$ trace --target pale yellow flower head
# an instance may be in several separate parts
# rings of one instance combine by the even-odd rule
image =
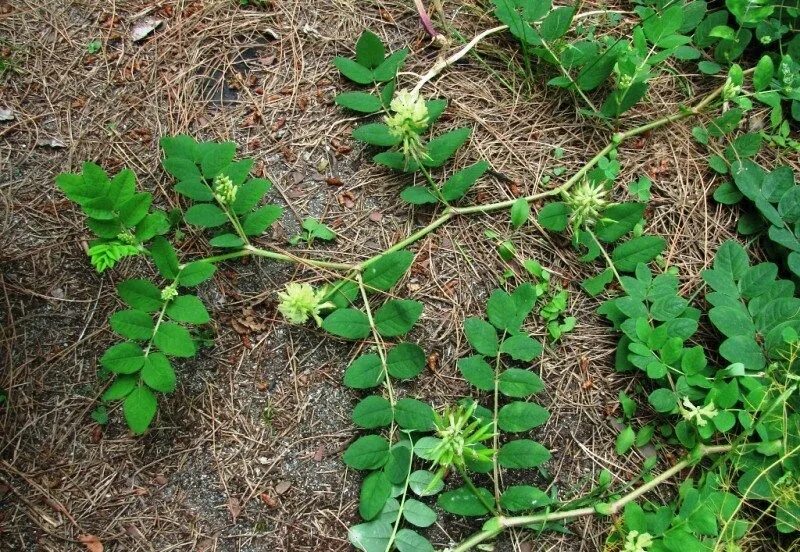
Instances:
[[[310,284],[292,282],[286,285],[285,291],[278,293],[279,302],[278,307],[279,312],[292,324],[303,324],[310,318],[314,319],[319,326],[323,323],[319,313],[324,309],[334,307],[333,303],[324,301],[326,289],[315,290]]]
[[[390,104],[391,115],[385,117],[384,119],[391,133],[402,140],[403,151],[407,158],[419,158],[426,155],[419,135],[428,128],[429,116],[425,100],[418,93],[404,89],[396,92]]]
[[[603,210],[607,208],[610,204],[607,198],[608,192],[601,183],[595,184],[590,183],[588,179],[584,179],[581,183],[576,186],[569,192],[564,194],[565,201],[569,206],[571,210],[571,220],[575,228],[582,226],[593,226],[595,222],[599,219]]]
[[[428,110],[424,99],[415,92],[404,89],[396,93],[390,104],[390,108],[394,113],[393,118],[418,132],[425,130],[428,124]]]
[[[165,301],[169,301],[173,299],[178,296],[177,286],[177,282],[174,283],[166,287],[161,290],[161,299]]]

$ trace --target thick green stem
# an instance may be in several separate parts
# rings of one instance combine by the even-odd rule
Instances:
[[[399,509],[397,513],[397,517],[393,526],[393,530],[384,552],[389,552],[392,550],[401,521],[403,518],[403,511],[406,501],[409,484],[410,476],[412,472],[413,461],[409,461],[408,468],[404,485],[403,492],[401,497]],[[409,444],[411,457],[413,459],[414,450],[413,441],[409,440]]]
[[[228,253],[211,256],[199,260],[205,262],[214,263],[221,262],[226,260],[238,258],[248,256],[251,254],[251,251],[247,249],[242,249]],[[181,269],[185,268],[189,263],[184,263],[178,266]]]
[[[482,543],[493,538],[505,529],[523,526],[543,524],[555,521],[575,518],[595,514],[595,507],[585,507],[577,509],[526,516],[504,517],[496,517],[497,523],[489,524],[487,528],[473,535],[451,550],[451,552],[465,552]],[[626,504],[630,503],[672,477],[698,460],[697,455],[687,457],[653,479],[610,504],[608,511],[611,514],[615,514],[622,510]],[[705,446],[700,453],[700,458],[713,454],[726,453],[732,449],[731,445]]]
[[[143,356],[146,357],[148,356],[153,344],[153,338],[157,332],[163,320],[167,308],[170,303],[170,300],[166,300],[163,304],[159,312],[158,317],[155,323],[152,336],[143,352]]]
[[[250,246],[250,243],[248,235],[245,232],[237,216],[229,205],[222,203],[218,201],[219,205],[221,206],[223,210],[240,239],[244,242],[245,246]]]
[[[399,242],[378,254],[352,267],[352,271],[360,272],[378,260],[384,255],[403,249],[429,234],[451,219],[455,214],[453,208],[446,208],[441,215],[426,226],[418,230]]]
[[[493,412],[493,448],[495,452],[492,458],[495,500],[499,505],[501,496],[500,481],[500,474],[498,457],[499,445],[499,433],[497,423],[499,412],[499,382],[501,363],[501,353],[498,351],[495,361],[494,374]],[[506,334],[504,331],[503,340],[505,339]]]
[[[393,387],[388,373],[385,347],[382,339],[377,329],[369,302],[365,286],[362,279],[361,274],[355,275],[364,304],[365,311],[372,334],[375,341],[376,347],[381,363],[384,385],[387,389],[388,399],[392,409],[394,411],[396,403]],[[390,442],[396,430],[394,421],[393,419],[390,428]]]

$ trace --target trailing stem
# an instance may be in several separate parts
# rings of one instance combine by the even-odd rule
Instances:
[[[485,525],[484,529],[470,537],[454,548],[449,552],[465,552],[482,543],[493,538],[504,530],[515,527],[544,524],[555,521],[571,519],[597,513],[595,507],[584,507],[570,510],[525,516],[504,517],[500,516]],[[646,483],[610,504],[607,511],[608,514],[615,514],[622,510],[626,504],[633,501],[666,481],[684,469],[706,456],[713,454],[727,453],[732,449],[732,445],[704,446],[699,453],[688,456],[670,468]]]
[[[367,317],[376,346],[377,352],[381,362],[381,366],[384,380],[384,384],[387,390],[388,398],[393,412],[396,405],[396,400],[392,384],[387,369],[386,353],[385,346],[375,324],[374,319],[369,303],[365,287],[361,275],[357,273],[356,278],[365,308],[365,313]],[[389,433],[391,442],[396,430],[394,419],[392,420]]]
[[[207,262],[216,262],[251,255],[267,258],[282,262],[292,262],[314,268],[320,268],[349,273],[351,278],[386,254],[403,249],[433,232],[458,215],[482,214],[510,208],[515,203],[516,199],[462,207],[448,206],[431,222],[385,250],[359,263],[351,264],[305,258],[287,253],[247,245],[240,251],[209,257],[203,260]],[[717,88],[693,107],[682,109],[676,113],[666,116],[626,131],[614,134],[609,143],[587,162],[580,170],[558,187],[542,192],[534,193],[523,198],[529,203],[559,195],[581,181],[600,160],[626,140],[680,120],[698,115],[722,94],[724,85]],[[505,25],[484,32],[476,38],[503,30]],[[425,75],[416,88],[421,88],[422,84],[437,74],[437,71],[431,76]]]

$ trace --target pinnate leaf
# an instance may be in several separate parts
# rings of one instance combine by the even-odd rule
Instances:
[[[137,344],[130,342],[123,342],[109,348],[100,359],[100,364],[112,372],[119,374],[131,374],[136,372],[143,366],[144,360],[144,353],[141,347]]]
[[[424,351],[420,346],[410,343],[400,343],[388,351],[386,359],[387,369],[391,376],[400,379],[409,379],[418,375],[424,368],[427,360]]]
[[[159,326],[153,338],[153,343],[164,353],[171,356],[180,357],[193,357],[196,353],[196,346],[187,329],[177,324],[169,322],[162,322]]]
[[[120,335],[126,338],[134,340],[147,340],[152,336],[154,328],[154,324],[150,314],[134,309],[116,311],[110,318],[110,324],[113,330]]]
[[[375,471],[367,476],[363,481],[360,493],[359,504],[359,512],[362,518],[368,521],[373,519],[380,513],[391,494],[391,484],[384,473],[381,471]]]
[[[343,460],[346,465],[352,468],[361,470],[372,469],[377,469],[383,466],[388,459],[389,451],[389,442],[384,438],[377,435],[366,435],[356,440],[348,447],[343,456]]]
[[[495,356],[498,351],[498,337],[495,328],[490,324],[478,318],[472,317],[466,319],[464,323],[464,331],[468,341],[477,352],[487,356]]]
[[[545,423],[549,417],[549,412],[538,404],[518,401],[506,405],[501,408],[498,414],[498,425],[503,431],[512,432],[521,432],[530,430]]]
[[[400,250],[383,255],[364,269],[362,277],[364,285],[370,288],[382,291],[387,291],[393,287],[397,282],[406,272],[413,262],[414,256],[410,251],[404,250]]]
[[[148,280],[140,279],[128,279],[117,285],[117,292],[122,299],[129,305],[134,308],[146,312],[156,312],[162,307],[161,290]]]
[[[191,295],[182,295],[173,299],[166,308],[166,314],[175,321],[196,324],[203,324],[209,322],[210,318],[209,314],[202,302],[197,296]]]

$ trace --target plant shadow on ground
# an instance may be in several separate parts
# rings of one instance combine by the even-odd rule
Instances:
[[[410,2],[390,2],[364,7],[355,2],[280,2],[256,11],[223,1],[144,7],[140,2],[120,2],[113,13],[88,1],[42,8],[16,1],[0,22],[3,35],[20,48],[20,72],[4,76],[0,88],[16,119],[0,123],[2,221],[0,285],[3,289],[2,382],[11,406],[0,410],[0,548],[11,550],[79,550],[78,535],[95,534],[109,550],[347,551],[346,527],[355,521],[359,476],[343,468],[341,452],[356,434],[348,415],[358,396],[340,385],[343,369],[360,352],[325,339],[312,328],[290,328],[275,314],[274,292],[291,279],[319,280],[326,275],[260,260],[229,263],[199,293],[214,312],[213,346],[179,367],[179,390],[163,401],[155,428],[143,438],[131,438],[115,411],[107,428],[99,427],[89,416],[103,387],[96,374],[97,357],[112,339],[105,322],[116,305],[114,282],[141,273],[144,264],[128,263],[112,275],[91,272],[85,253],[83,219],[53,187],[54,176],[92,158],[110,172],[130,166],[164,209],[178,201],[159,165],[158,136],[184,132],[208,139],[232,139],[277,186],[272,199],[288,207],[281,229],[262,240],[282,246],[306,215],[318,218],[339,232],[334,259],[352,263],[378,252],[432,217],[428,209],[411,210],[396,199],[403,177],[391,176],[365,161],[371,152],[354,146],[349,137],[354,122],[331,103],[343,86],[329,60],[346,51],[364,27],[377,28],[392,45],[410,45],[409,71],[424,73],[438,53],[428,47]],[[497,173],[478,188],[478,201],[497,201],[537,191],[543,175],[561,165],[570,173],[604,144],[602,131],[576,115],[572,97],[544,87],[516,95],[473,60],[442,76],[430,93],[453,100],[440,125],[471,124],[475,132],[460,164],[483,157]],[[632,379],[613,372],[614,335],[594,313],[597,301],[575,292],[569,309],[579,320],[577,329],[535,363],[547,386],[542,402],[554,415],[535,437],[554,452],[546,474],[518,476],[556,485],[568,497],[585,491],[599,470],[612,464],[621,478],[637,474],[642,458],[613,455],[618,390],[632,388]],[[503,216],[456,220],[413,247],[417,259],[399,291],[427,303],[421,326],[410,336],[431,354],[428,371],[400,391],[443,406],[467,392],[454,364],[468,349],[459,330],[464,316],[478,313],[504,267],[483,231],[511,232]],[[648,174],[654,182],[649,231],[668,238],[667,260],[680,267],[686,289],[694,289],[717,244],[733,234],[735,213],[706,200],[714,186],[691,139],[687,123],[640,138],[620,149],[626,179]],[[522,257],[540,260],[571,290],[593,269],[579,263],[565,241],[529,228],[510,234]],[[499,540],[497,550],[600,550],[606,524],[587,518],[569,524],[574,535],[510,533]],[[630,117],[643,120],[677,108],[677,77],[664,77]],[[458,540],[478,527],[445,515],[427,534],[439,547]],[[467,37],[486,27],[480,16],[447,7],[454,25]],[[130,30],[145,15],[162,21],[149,37],[133,43]],[[491,41],[482,55],[491,68],[513,84],[518,77],[493,55]],[[189,232],[178,245],[186,257],[207,253],[203,240]],[[105,45],[98,54],[87,54],[85,45],[100,35]],[[551,157],[555,146],[566,150],[562,161]],[[527,329],[542,339],[543,328],[533,323]]]

